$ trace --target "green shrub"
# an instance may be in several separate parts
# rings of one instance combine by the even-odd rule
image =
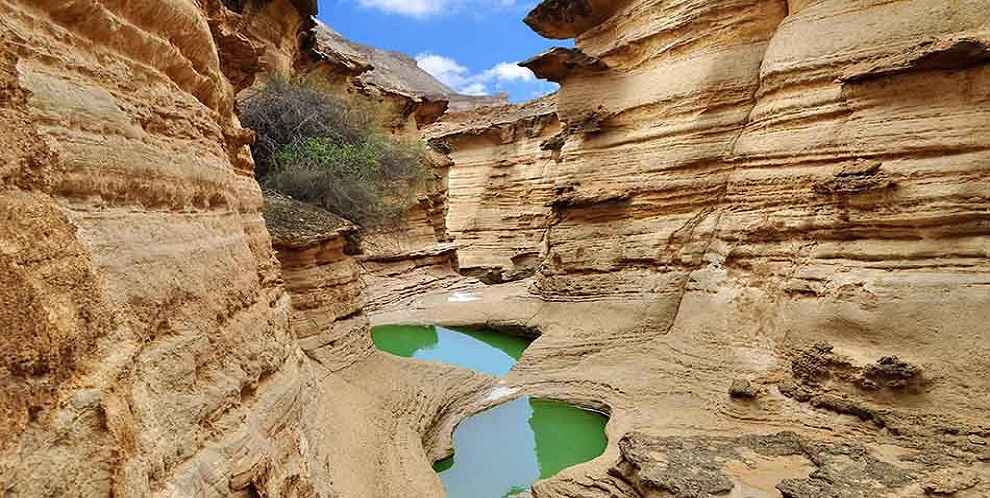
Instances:
[[[267,188],[286,194],[300,201],[313,203],[366,227],[377,227],[398,223],[426,177],[423,148],[420,144],[400,142],[385,136],[377,130],[369,113],[355,108],[315,87],[303,83],[280,80],[272,82],[241,104],[241,118],[244,125],[255,130],[258,138],[252,148],[258,180]]]
[[[273,159],[278,150],[297,141],[318,137],[327,138],[339,143],[356,143],[372,132],[372,121],[366,113],[355,112],[341,100],[317,87],[304,82],[285,79],[275,79],[239,103],[239,116],[244,127],[255,130],[257,138],[251,149],[256,163],[256,175],[260,181],[264,178],[273,165]]]

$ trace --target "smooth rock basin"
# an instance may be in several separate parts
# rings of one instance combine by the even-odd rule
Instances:
[[[607,418],[603,415],[559,402],[522,397],[475,415],[460,423],[454,434],[455,456],[436,463],[435,468],[447,491],[448,498],[501,498],[513,496],[528,490],[535,481],[550,477],[566,468],[592,459],[602,454],[607,444],[605,429]],[[373,329],[373,340],[379,349],[400,356],[452,364],[499,376],[507,374],[529,343],[528,339],[486,330],[412,326],[380,326]]]

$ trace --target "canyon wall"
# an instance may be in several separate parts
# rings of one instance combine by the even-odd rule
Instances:
[[[3,322],[10,327],[3,333],[3,452],[0,460],[6,493],[16,496],[148,496],[168,493],[171,486],[208,486],[204,473],[212,465],[233,467],[239,451],[259,459],[303,461],[309,457],[286,452],[291,436],[280,430],[299,421],[295,399],[303,383],[287,323],[288,300],[279,283],[279,271],[260,212],[261,199],[246,146],[251,135],[240,128],[233,113],[233,88],[225,79],[205,14],[193,1],[159,2],[3,2],[0,6],[3,70],[3,267]],[[299,471],[288,465],[269,476],[281,486]]]
[[[562,23],[558,7],[547,1],[526,20],[539,32],[553,35],[570,26],[577,37],[575,51],[551,51],[526,63],[538,73],[562,82],[556,108],[567,135],[556,170],[559,193],[547,237],[547,254],[533,289],[551,300],[611,299],[640,300],[650,311],[640,338],[687,334],[723,343],[722,356],[753,375],[765,375],[800,348],[823,340],[861,365],[892,355],[931,364],[933,382],[925,389],[924,404],[910,397],[900,404],[868,390],[850,394],[869,405],[895,405],[904,431],[938,432],[949,426],[978,430],[981,410],[990,403],[990,384],[971,379],[975,372],[988,372],[987,294],[990,223],[987,184],[990,135],[990,6],[989,2],[872,1],[794,2],[750,0],[715,2],[614,2],[591,27]]]
[[[319,21],[312,31],[312,49],[307,51],[308,61],[299,72],[359,108],[373,114],[387,132],[399,140],[420,141],[429,127],[446,113],[506,105],[506,96],[470,96],[457,93],[420,68],[414,59],[405,54],[374,48],[351,41]],[[451,160],[442,153],[425,148],[427,179],[399,225],[371,230],[362,230],[355,238],[364,257],[372,306],[381,299],[390,300],[395,292],[403,293],[416,288],[403,280],[425,279],[421,283],[435,286],[454,273],[452,269],[456,264],[450,249],[445,217],[447,213],[447,171]]]
[[[264,215],[281,268],[290,302],[289,325],[312,378],[299,395],[310,399],[303,403],[303,419],[295,435],[299,451],[319,453],[318,467],[304,477],[320,480],[322,486],[299,496],[343,496],[366,497],[403,496],[410,492],[424,496],[441,496],[441,486],[429,466],[449,451],[453,426],[475,407],[477,393],[491,389],[493,379],[463,369],[400,359],[377,351],[373,345],[366,312],[368,297],[365,292],[365,271],[353,255],[356,226],[328,212],[266,191]],[[289,460],[263,462],[278,469],[293,463]],[[267,479],[264,468],[256,468],[262,479]],[[399,264],[404,276],[415,274]],[[295,496],[290,492],[280,491],[282,496]],[[388,295],[401,296],[395,289]],[[402,258],[407,264],[414,259]]]
[[[990,3],[986,0],[702,0],[543,1],[526,20],[541,34],[577,42],[526,61],[536,74],[562,84],[558,95],[524,105],[454,110],[425,130],[439,187],[421,201],[408,234],[370,239],[357,259],[348,222],[288,200],[261,196],[247,147],[253,137],[236,122],[234,99],[276,72],[296,70],[381,97],[366,52],[314,39],[309,1],[0,0],[0,324],[0,486],[5,496],[346,497],[441,496],[441,485],[428,465],[448,452],[454,424],[488,403],[496,380],[464,370],[391,357],[373,350],[366,323],[415,322],[512,326],[542,332],[498,391],[566,400],[609,412],[609,447],[604,456],[535,485],[534,498],[741,496],[802,498],[882,496],[979,498],[990,494],[990,376],[990,214]],[[395,133],[412,133],[440,116],[424,93],[396,107]],[[468,301],[451,298],[458,289],[472,292]]]
[[[427,368],[373,351],[355,261],[345,254],[340,233],[275,232],[281,265],[262,217],[263,200],[247,145],[253,138],[234,116],[235,94],[306,61],[305,42],[315,2],[60,0],[5,0],[0,3],[0,324],[0,487],[4,496],[275,497],[440,495],[438,478],[422,469],[449,450],[454,414],[467,410],[470,392],[481,391],[492,381],[467,371]]]
[[[507,381],[527,392],[610,409],[610,451],[600,460],[536,485],[534,496],[701,496],[752,491],[753,496],[862,496],[864,488],[883,496],[983,496],[990,492],[985,411],[990,404],[990,330],[990,214],[990,2],[974,1],[880,0],[790,1],[779,0],[566,2],[546,0],[526,20],[537,32],[553,38],[575,38],[575,48],[557,48],[523,63],[539,76],[562,84],[551,110],[537,113],[535,103],[498,110],[447,114],[426,133],[449,156],[447,226],[463,272],[493,283],[535,275],[516,286],[479,291],[481,302],[461,306],[424,300],[386,319],[510,322],[544,330]]]
[[[540,148],[542,144],[560,132],[560,124],[556,115],[553,95],[521,105],[484,107],[480,109],[448,113],[424,132],[428,141],[450,160],[442,172],[446,185],[445,227],[448,237],[456,242],[459,267],[462,273],[475,276],[493,284],[531,276],[540,260],[554,196],[554,152]]]
[[[217,49],[222,71],[235,88],[235,93],[262,83],[272,77],[291,77],[309,60],[308,51],[303,48],[313,45],[313,30],[317,25],[311,17],[317,13],[317,2],[313,0],[201,0]]]

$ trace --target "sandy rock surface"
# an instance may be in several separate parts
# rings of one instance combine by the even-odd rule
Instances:
[[[530,66],[562,85],[549,126],[533,123],[530,103],[497,113],[450,114],[430,129],[433,139],[449,145],[447,226],[464,272],[492,282],[532,277],[507,287],[513,297],[460,305],[424,297],[411,313],[423,321],[504,322],[509,318],[544,332],[509,379],[545,395],[611,406],[610,453],[589,466],[536,486],[534,496],[864,496],[937,495],[938,480],[976,482],[946,476],[977,474],[981,483],[954,492],[970,497],[988,494],[985,448],[969,439],[986,433],[988,320],[988,95],[987,2],[875,1],[794,2],[746,0],[719,2],[612,2],[605,13],[595,2],[544,2],[526,21],[543,34],[576,37],[576,48],[536,57]],[[673,457],[659,449],[679,437],[678,445],[760,446],[747,437],[785,431],[816,452],[765,455],[802,475],[775,475],[774,464],[709,451]],[[675,465],[712,466],[712,472],[691,481]],[[749,491],[739,476],[752,472],[763,491]],[[517,263],[533,255],[533,271],[517,273]],[[742,458],[734,473],[713,466]],[[620,442],[645,450],[625,455]],[[829,466],[833,457],[859,469]],[[881,473],[872,458],[894,466]]]
[[[262,218],[265,203],[246,147],[252,138],[234,116],[235,94],[290,66],[349,85],[367,69],[353,53],[326,51],[320,59],[304,49],[312,3],[169,0],[0,0],[0,385],[0,489],[6,497],[440,497],[443,489],[429,463],[449,453],[453,429],[466,415],[524,393],[568,401],[610,413],[606,454],[533,486],[533,498],[659,497],[814,498],[990,496],[990,258],[990,56],[988,0],[701,0],[543,1],[526,21],[545,36],[576,39],[576,47],[539,56],[531,67],[562,84],[555,96],[526,104],[448,113],[426,132],[439,185],[413,209],[411,228],[399,238],[369,238],[365,254],[356,255],[346,222],[288,205],[276,211],[271,232]],[[386,323],[480,325],[541,334],[510,375],[498,380],[452,367],[396,358],[374,351],[367,325]],[[395,127],[403,134],[422,125],[404,106]]]
[[[448,453],[453,423],[494,380],[467,371],[397,360],[371,349],[356,262],[343,254],[341,237],[317,235],[318,217],[298,231],[276,232],[279,262],[261,214],[263,202],[246,145],[252,139],[233,114],[234,91],[252,80],[247,71],[289,64],[295,57],[295,26],[308,12],[285,12],[287,26],[266,24],[267,9],[241,26],[221,24],[242,14],[187,0],[152,1],[0,1],[0,298],[0,489],[5,497],[178,497],[265,496],[271,497],[392,496],[440,496],[441,488],[428,459]],[[245,54],[257,49],[256,66],[224,67]]]

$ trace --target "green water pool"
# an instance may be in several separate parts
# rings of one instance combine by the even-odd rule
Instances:
[[[372,333],[374,344],[379,349],[399,356],[446,363],[472,369],[495,376],[503,376],[509,371],[531,342],[529,339],[482,329],[457,329],[435,326],[401,326],[387,325],[373,328]]]
[[[462,422],[454,432],[455,456],[436,463],[434,467],[447,490],[447,498],[501,498],[510,497],[527,490],[537,480],[550,477],[568,467],[588,461],[602,454],[607,444],[605,433],[606,417],[598,413],[553,401],[522,397],[495,407],[473,416]],[[498,376],[507,374],[529,343],[527,339],[485,330],[456,329],[441,327],[384,326],[373,328],[373,339],[379,349],[401,356],[453,364]]]

